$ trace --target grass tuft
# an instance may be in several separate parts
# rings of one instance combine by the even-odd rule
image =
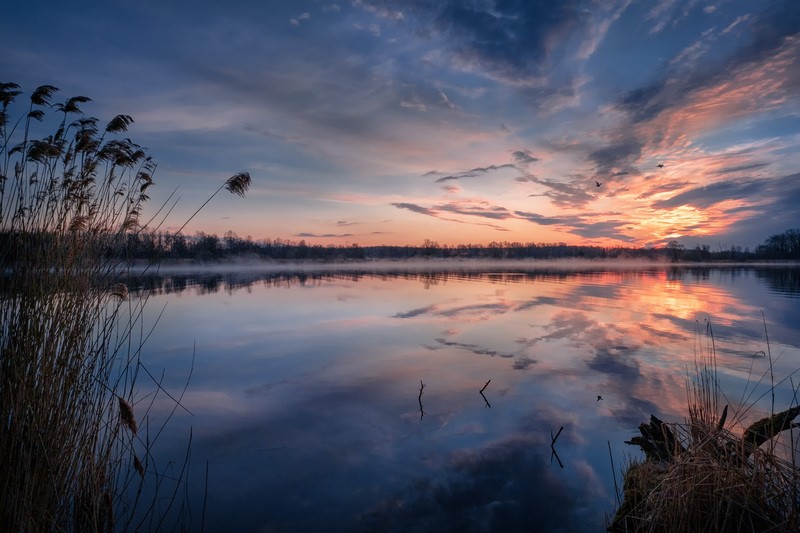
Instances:
[[[650,423],[640,425],[640,434],[626,443],[637,445],[645,452],[646,460],[630,462],[623,476],[623,499],[608,529],[615,532],[634,531],[800,531],[800,470],[795,463],[798,451],[794,438],[780,439],[780,433],[797,426],[791,422],[800,414],[800,406],[796,405],[752,423],[743,430],[725,429],[730,417],[740,427],[752,405],[742,405],[732,408],[732,417],[728,416],[729,404],[719,410],[719,398],[724,395],[718,388],[717,363],[712,334],[708,329],[709,348],[696,355],[695,371],[687,386],[689,419],[682,423],[667,424],[652,416]],[[771,392],[776,388],[770,363]],[[793,398],[797,399],[797,389],[793,388]]]

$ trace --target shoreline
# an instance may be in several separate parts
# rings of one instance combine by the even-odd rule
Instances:
[[[204,262],[182,261],[164,261],[159,263],[133,262],[124,268],[133,274],[174,274],[200,272],[321,272],[362,271],[385,272],[400,270],[413,272],[422,271],[448,271],[489,272],[493,270],[506,271],[537,271],[560,270],[586,271],[659,270],[707,268],[721,269],[740,268],[765,268],[800,269],[800,261],[785,260],[763,261],[676,262],[662,261],[616,259],[498,259],[493,260],[460,258],[456,259],[408,259],[319,262],[307,261],[240,260]]]

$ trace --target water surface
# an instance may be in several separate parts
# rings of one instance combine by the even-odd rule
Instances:
[[[686,411],[686,381],[698,353],[707,353],[712,331],[721,383],[731,404],[754,403],[769,385],[766,327],[776,382],[800,367],[799,270],[790,268],[652,268],[558,270],[514,267],[456,272],[398,269],[309,272],[188,273],[143,279],[140,289],[151,296],[146,306],[150,322],[167,305],[145,349],[144,364],[177,394],[193,371],[182,403],[193,415],[178,409],[157,446],[156,463],[183,462],[190,426],[192,434],[188,493],[196,516],[204,498],[206,461],[209,470],[205,515],[206,530],[295,531],[510,531],[601,531],[615,506],[614,474],[628,459],[640,457],[637,449],[623,444],[652,413],[668,421],[682,421]],[[747,414],[750,423],[766,414],[771,400],[767,394]],[[162,395],[150,413],[159,422],[174,406]],[[788,380],[777,389],[776,406],[783,410],[792,398]],[[563,426],[554,457],[550,438]]]

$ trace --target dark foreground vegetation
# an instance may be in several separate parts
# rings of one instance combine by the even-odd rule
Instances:
[[[726,249],[712,250],[708,244],[689,249],[674,241],[662,247],[649,247],[645,248],[568,245],[564,243],[540,243],[494,242],[484,245],[477,244],[443,245],[427,240],[420,246],[361,246],[354,244],[345,246],[309,244],[304,240],[296,241],[280,239],[255,240],[228,232],[222,238],[215,234],[198,233],[194,237],[157,232],[128,234],[125,250],[129,258],[143,260],[166,259],[172,260],[219,261],[238,259],[254,259],[278,261],[312,261],[325,262],[371,260],[442,259],[562,259],[571,258],[594,259],[620,259],[682,262],[784,260],[800,260],[800,229],[792,229],[768,238],[753,251],[736,246]],[[110,247],[107,252],[111,257],[116,251]]]
[[[762,397],[772,393],[773,400],[769,415],[747,424],[753,405],[720,405],[723,394],[718,385],[716,356],[711,342],[706,353],[698,357],[693,381],[688,385],[688,420],[684,423],[667,424],[655,416],[639,427],[640,434],[625,442],[639,447],[645,454],[645,460],[631,462],[623,476],[623,498],[608,529],[614,532],[652,531],[661,532],[681,531],[692,532],[723,531],[800,531],[800,466],[797,462],[799,450],[796,419],[799,415],[798,388],[790,377],[776,384],[771,369],[772,357],[767,346],[770,369],[758,382],[766,381],[771,386]],[[774,389],[787,381],[791,387],[793,402],[787,409],[775,413]]]
[[[131,299],[123,276],[128,245],[153,229],[139,219],[156,166],[139,145],[121,135],[133,121],[128,115],[118,115],[104,125],[82,113],[80,107],[91,100],[81,95],[50,105],[58,89],[45,84],[11,112],[21,92],[15,83],[0,83],[0,356],[0,529],[4,531],[113,531],[189,527],[192,517],[177,495],[184,470],[155,465],[150,452],[161,431],[150,431],[148,410],[159,394],[166,394],[139,357],[146,333],[142,319],[146,297]],[[249,185],[249,176],[242,172],[225,182],[229,191],[242,195]],[[151,378],[149,398],[137,397],[140,377]],[[36,135],[33,130],[42,129],[53,133]],[[174,521],[164,522],[172,508]]]

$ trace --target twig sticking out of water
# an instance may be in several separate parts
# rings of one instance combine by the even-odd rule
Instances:
[[[420,379],[419,397],[418,397],[420,413],[420,419],[421,421],[425,414],[423,407],[422,400],[422,395],[425,385]]]
[[[483,393],[484,391],[488,386],[491,381],[492,380],[488,380],[483,387],[479,392],[479,393],[483,398],[488,408],[492,408],[486,397]]]
[[[560,459],[556,451],[554,446],[558,437],[559,437],[564,428],[562,425],[556,434],[554,438],[551,429],[551,465],[552,463],[552,459],[555,458],[562,469],[564,468],[563,464]]]
[[[487,407],[490,408],[491,408],[491,406],[486,397],[481,391],[480,394],[483,398]]]
[[[552,438],[551,444],[551,448],[554,447],[555,444],[557,439],[560,435],[564,428],[562,425],[554,438],[551,431],[551,440]]]

